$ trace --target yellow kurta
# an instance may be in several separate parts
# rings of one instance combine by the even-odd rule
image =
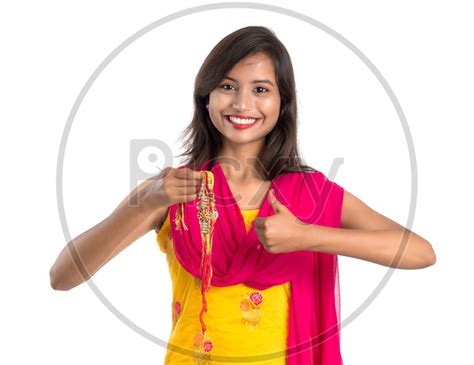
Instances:
[[[213,345],[211,356],[250,356],[279,353],[278,356],[266,361],[252,362],[244,362],[248,364],[286,364],[285,357],[286,344],[288,329],[288,314],[290,295],[290,282],[262,290],[256,290],[244,284],[222,287],[211,286],[210,290],[205,294],[209,310],[203,314],[203,319],[207,327],[207,335],[211,338]],[[169,209],[168,214],[160,230],[156,235],[156,240],[161,251],[166,254],[172,283],[172,297],[171,310],[173,322],[164,364],[195,364],[193,357],[194,347],[193,340],[195,335],[201,331],[199,317],[202,300],[200,289],[200,280],[191,275],[180,265],[175,256],[169,232],[170,226]],[[258,216],[259,208],[250,210],[241,210],[245,223],[247,231],[251,228],[252,221]],[[222,362],[212,361],[212,364],[226,364],[231,362]]]

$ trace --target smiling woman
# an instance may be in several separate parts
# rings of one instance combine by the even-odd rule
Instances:
[[[173,322],[165,363],[214,364],[243,361],[247,363],[282,364],[318,364],[343,365],[340,347],[340,301],[338,267],[338,254],[400,268],[421,268],[434,264],[436,256],[429,242],[367,206],[355,196],[317,170],[300,162],[297,139],[297,106],[294,74],[289,53],[271,29],[259,26],[247,26],[227,35],[214,47],[204,61],[195,79],[194,92],[194,116],[184,132],[187,161],[177,168],[167,167],[158,175],[145,181],[126,197],[109,217],[71,241],[88,275],[77,269],[77,257],[71,258],[66,246],[50,270],[51,284],[57,290],[67,290],[86,280],[108,261],[147,232],[154,230],[160,250],[166,253],[172,282],[172,298],[168,310]],[[408,236],[404,256],[397,256],[401,235]]]
[[[291,255],[274,256],[267,245],[273,241],[265,235],[263,219],[270,223],[270,218],[277,219],[274,224],[285,230],[277,232],[280,240],[302,228],[302,221],[275,205],[269,194],[271,188],[293,205],[293,211],[312,223],[339,226],[343,189],[312,167],[302,164],[298,151],[296,122],[297,116],[295,82],[291,59],[286,49],[271,30],[264,27],[250,26],[238,30],[223,38],[213,49],[205,60],[196,78],[194,95],[195,111],[192,122],[185,131],[188,161],[181,168],[212,172],[218,213],[213,242],[211,290],[203,292],[200,316],[185,315],[178,320],[172,334],[167,358],[184,360],[184,349],[217,362],[236,355],[243,360],[271,360],[273,364],[296,364],[329,361],[333,364],[342,363],[339,347],[339,288],[337,284],[337,256],[299,251]],[[190,228],[179,233],[181,217],[196,217],[196,206],[171,205],[165,225],[169,242],[166,246],[171,276],[185,280],[186,275],[176,275],[177,265],[196,278],[202,278],[202,251],[200,230],[194,219],[188,218],[186,225]],[[240,313],[235,306],[243,295],[251,290],[258,291],[264,300],[258,304],[245,301],[239,306],[248,324],[258,320],[261,330],[247,334],[238,332]],[[179,301],[181,311],[194,307],[180,288],[187,287],[178,280],[173,287],[173,302]],[[333,188],[321,193],[320,204],[325,200],[325,211],[318,215],[313,201],[322,185]],[[272,329],[268,326],[279,324],[282,317],[287,323]],[[247,209],[256,209],[255,215],[249,215]],[[309,343],[311,339],[317,339],[317,345]],[[200,331],[195,327],[201,321]],[[291,292],[283,289],[291,286]],[[222,344],[234,344],[230,348]],[[214,322],[215,315],[220,321]]]

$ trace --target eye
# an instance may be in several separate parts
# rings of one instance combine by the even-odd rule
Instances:
[[[264,92],[268,92],[269,90],[263,87],[260,86],[255,89],[262,89],[266,91]]]
[[[224,90],[229,91],[234,89],[234,90],[236,89],[233,85],[229,84],[223,84],[218,87]],[[270,91],[268,89],[264,87],[259,86],[254,89],[256,90],[260,90],[256,92],[259,94],[262,94]]]
[[[233,86],[229,84],[224,84],[220,85],[220,87],[221,88],[225,90],[232,90],[230,89],[234,87]],[[227,86],[231,88],[226,88]]]

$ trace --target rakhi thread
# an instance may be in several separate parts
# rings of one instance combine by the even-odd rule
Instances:
[[[215,206],[215,199],[213,190],[214,186],[214,174],[210,171],[202,171],[202,181],[198,197],[197,207],[198,207],[197,217],[199,221],[202,246],[201,264],[200,268],[201,280],[201,286],[202,306],[200,314],[201,332],[196,335],[193,341],[195,346],[195,357],[196,363],[204,364],[210,361],[209,353],[213,346],[212,342],[207,334],[207,328],[202,317],[208,309],[205,293],[209,291],[213,274],[212,265],[212,246],[215,223],[218,217],[218,213]],[[175,218],[176,230],[180,230],[182,235],[181,229],[189,230],[184,221],[184,203],[181,203]]]

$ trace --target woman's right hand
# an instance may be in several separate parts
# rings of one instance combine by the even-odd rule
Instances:
[[[57,290],[68,290],[87,280],[104,265],[133,242],[151,230],[161,226],[166,215],[168,206],[175,203],[185,202],[197,198],[201,180],[200,176],[201,172],[185,168],[177,169],[168,167],[159,174],[143,181],[129,194],[109,216],[91,228],[74,238],[64,247],[50,270],[50,276],[51,286]],[[73,246],[75,255],[71,255],[71,246]]]
[[[153,210],[166,207],[178,203],[184,203],[196,199],[200,189],[202,178],[202,172],[193,170],[189,168],[179,168],[167,167],[159,174],[151,178],[151,182],[144,191],[143,201],[146,206]]]

